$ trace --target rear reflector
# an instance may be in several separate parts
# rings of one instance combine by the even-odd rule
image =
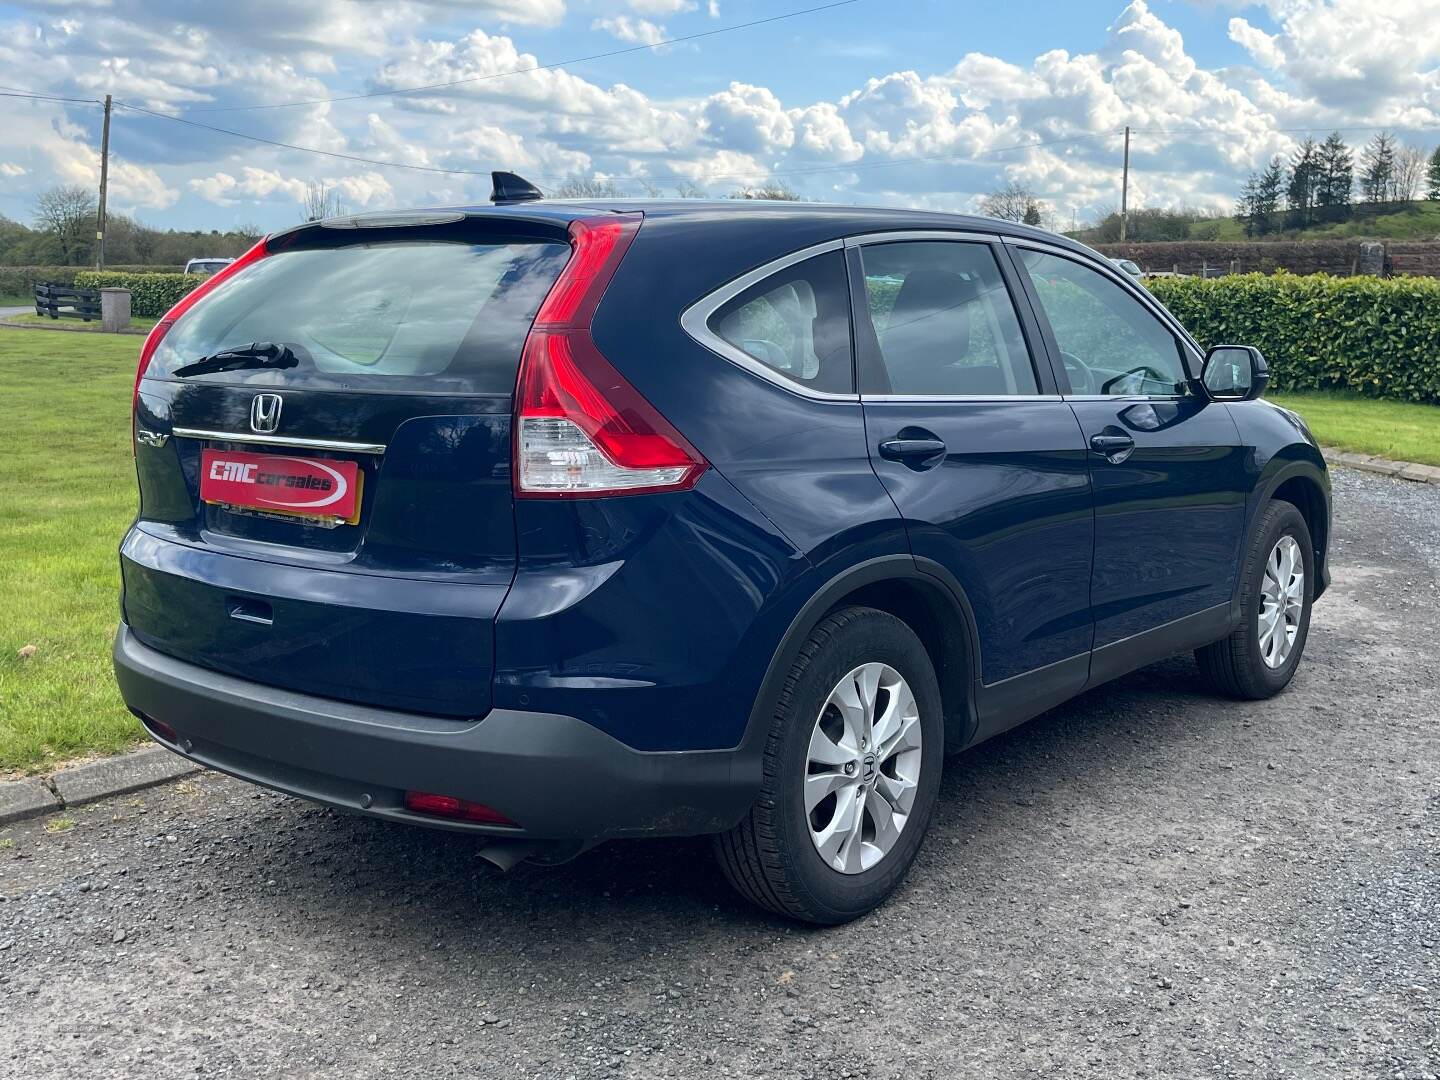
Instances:
[[[615,270],[641,225],[640,215],[618,215],[610,218],[576,220],[570,227],[574,253],[542,305],[524,346],[516,392],[515,494],[519,497],[589,497],[689,489],[708,465],[703,457],[601,354],[591,335],[590,321]]]
[[[514,827],[518,827],[517,823],[489,806],[449,796],[407,790],[404,801],[406,808],[412,812],[466,822]]]

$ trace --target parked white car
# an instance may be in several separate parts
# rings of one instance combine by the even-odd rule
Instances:
[[[199,258],[189,260],[186,264],[183,272],[187,274],[196,273],[209,276],[217,272],[224,267],[236,261],[232,258]]]

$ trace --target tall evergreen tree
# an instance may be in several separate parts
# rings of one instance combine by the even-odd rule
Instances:
[[[1427,172],[1426,182],[1427,186],[1427,199],[1434,201],[1440,201],[1440,147],[1437,147],[1430,157]]]
[[[1256,233],[1263,234],[1269,232],[1275,223],[1275,216],[1281,205],[1281,201],[1286,185],[1284,160],[1276,155],[1255,183],[1252,214],[1256,222]]]
[[[1320,148],[1318,155],[1318,180],[1315,193],[1315,202],[1319,212],[1317,216],[1329,220],[1337,220],[1347,216],[1353,189],[1353,160],[1351,152],[1338,131],[1330,134]]]
[[[1365,149],[1361,164],[1361,188],[1363,200],[1370,203],[1386,202],[1392,195],[1394,179],[1396,146],[1394,139],[1388,132],[1380,131],[1372,139]]]
[[[1290,167],[1290,177],[1286,192],[1286,199],[1292,227],[1303,228],[1310,224],[1315,197],[1318,166],[1318,147],[1312,138],[1307,137],[1292,155]]]
[[[1256,221],[1255,212],[1259,181],[1257,174],[1252,172],[1248,177],[1236,201],[1234,217],[1237,222],[1243,226],[1246,236],[1254,236],[1256,231]]]

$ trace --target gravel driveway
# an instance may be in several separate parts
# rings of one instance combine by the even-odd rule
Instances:
[[[562,868],[496,874],[466,838],[358,820],[211,775],[71,813],[71,829],[38,820],[4,832],[0,850],[0,1074],[16,1077],[780,1076],[787,1077],[1434,1077],[1440,1070],[1440,742],[1437,738],[1437,582],[1440,578],[1440,489],[1336,470],[1335,587],[1321,604],[1297,683],[1273,703],[1236,705],[1205,696],[1188,657],[1165,662],[1080,698],[948,765],[936,824],[906,887],[881,911],[844,929],[803,930],[749,909],[729,892],[700,841],[609,844]]]

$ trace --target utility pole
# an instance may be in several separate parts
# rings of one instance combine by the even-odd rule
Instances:
[[[1127,125],[1124,130],[1124,146],[1122,180],[1122,193],[1120,217],[1120,242],[1125,242],[1127,238],[1128,224],[1128,178],[1130,155],[1130,140],[1131,128]]]
[[[112,95],[107,94],[104,101],[104,111],[102,133],[101,162],[97,226],[96,270],[104,270],[104,258],[105,236],[107,221],[107,212],[108,160],[110,125],[112,106]]]

